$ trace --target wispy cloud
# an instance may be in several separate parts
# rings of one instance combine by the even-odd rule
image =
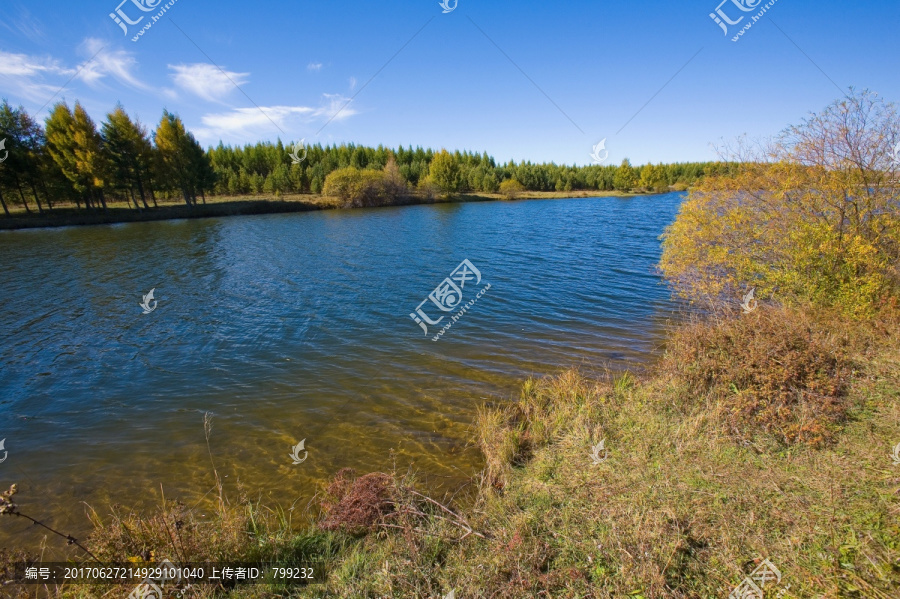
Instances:
[[[42,73],[65,73],[66,71],[55,59],[44,57],[37,57],[24,54],[17,54],[0,51],[0,76],[6,76],[25,77],[32,76]]]
[[[7,2],[4,7],[7,13],[2,21],[0,21],[0,25],[15,35],[21,35],[33,42],[39,44],[46,44],[46,38],[40,22],[31,15],[30,11],[19,2]],[[18,14],[12,15],[15,10]]]
[[[211,64],[203,63],[197,63],[186,65],[168,65],[169,69],[174,71],[173,77],[175,84],[184,90],[204,99],[213,102],[222,103],[222,98],[235,90],[235,85],[242,85],[248,81],[249,73],[240,73],[222,70]]]
[[[314,72],[318,72],[319,71],[323,68],[323,64],[321,63],[309,63],[307,66],[307,70]]]
[[[103,41],[95,38],[85,38],[75,52],[85,58],[81,63],[72,67],[66,66],[60,60],[50,57],[0,51],[0,95],[36,103],[42,105],[59,96],[74,81],[79,81],[93,88],[103,88],[107,82],[113,82],[146,92],[156,92],[170,98],[174,92],[170,90],[160,90],[147,84],[137,75],[138,63],[134,54],[123,49],[113,49],[106,47]]]
[[[230,143],[239,143],[260,140],[261,134],[282,135],[291,135],[304,125],[315,122],[325,122],[340,111],[334,121],[343,121],[355,115],[357,111],[349,107],[340,110],[346,104],[348,99],[341,95],[324,94],[322,103],[318,106],[279,106],[238,108],[225,112],[207,114],[201,117],[202,127],[193,129],[198,138],[210,144],[220,140]]]
[[[11,98],[17,98],[31,102],[43,103],[57,92],[64,77],[70,77],[76,70],[63,67],[56,59],[43,56],[34,56],[0,51],[0,95]],[[53,80],[60,80],[55,85]]]
[[[121,49],[114,50],[104,49],[104,42],[95,38],[88,38],[82,44],[80,48],[83,53],[94,58],[84,65],[77,77],[92,87],[97,87],[106,77],[110,77],[123,84],[137,89],[146,90],[153,89],[138,78],[134,73],[137,66],[137,61],[132,53]]]
[[[356,78],[354,77],[350,77],[349,81],[350,91],[352,91],[356,88],[357,84],[358,83]]]

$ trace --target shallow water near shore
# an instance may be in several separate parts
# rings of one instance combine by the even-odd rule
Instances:
[[[172,221],[0,233],[0,436],[9,455],[0,465],[0,486],[19,483],[19,510],[64,531],[82,535],[88,528],[83,501],[104,515],[110,503],[149,508],[161,495],[201,506],[213,497],[213,462],[232,496],[239,482],[250,498],[302,509],[323,482],[344,466],[366,471],[415,468],[429,484],[450,490],[482,467],[471,429],[477,405],[517,398],[522,380],[578,365],[588,372],[637,368],[651,360],[676,305],[656,273],[660,235],[675,216],[683,194],[657,196],[453,204]],[[462,306],[489,283],[491,288],[436,342],[431,339],[455,312],[441,313],[430,300],[422,307],[433,318],[448,316],[426,336],[410,315],[467,258],[480,272],[481,280],[466,282]],[[0,545],[36,549],[41,534],[22,520],[0,522]],[[154,288],[157,309],[145,315],[138,303]],[[203,413],[214,414],[208,453],[203,427]],[[291,448],[305,438],[301,464],[292,464]],[[48,539],[50,547],[63,545],[62,539]]]

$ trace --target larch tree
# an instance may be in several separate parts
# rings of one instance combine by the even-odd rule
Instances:
[[[180,118],[165,110],[155,134],[155,143],[162,163],[173,186],[180,190],[187,205],[192,206],[196,204],[196,196],[199,191],[205,199],[204,190],[211,188],[215,180],[215,173],[208,157],[192,134],[186,130]]]
[[[77,102],[73,111],[62,101],[54,107],[46,122],[47,147],[51,156],[64,175],[70,180],[76,191],[82,194],[88,207],[95,206],[97,198],[105,210],[107,208],[103,190],[110,180],[111,165],[103,147],[103,141],[93,121],[81,105]]]
[[[101,134],[114,171],[114,183],[133,201],[135,208],[141,209],[134,192],[137,191],[144,208],[149,208],[146,198],[145,182],[150,175],[152,147],[146,130],[140,123],[132,121],[120,104],[115,110],[107,115],[107,120],[102,125]]]
[[[27,185],[35,200],[39,213],[43,210],[36,184],[40,177],[41,165],[45,142],[44,134],[41,128],[22,107],[14,108],[5,100],[0,106],[0,138],[5,140],[5,149],[8,153],[0,177],[0,186],[17,191],[26,213],[30,211],[23,186]],[[0,196],[4,209],[8,215],[5,199]],[[52,207],[48,199],[48,209]]]
[[[639,181],[639,176],[637,171],[632,166],[629,160],[625,158],[615,172],[613,180],[613,185],[616,190],[623,191],[630,191],[638,185]]]
[[[459,165],[454,158],[446,149],[442,149],[440,152],[435,154],[431,162],[429,173],[430,181],[447,194],[458,191],[460,187],[460,170]]]

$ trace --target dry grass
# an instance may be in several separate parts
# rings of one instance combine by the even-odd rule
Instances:
[[[850,407],[847,398],[848,383],[855,366],[850,357],[850,345],[860,337],[849,330],[837,331],[833,325],[832,315],[813,316],[801,310],[786,308],[773,308],[726,319],[718,323],[698,322],[679,329],[670,336],[667,353],[661,365],[663,371],[684,384],[689,401],[715,404],[730,432],[747,441],[761,431],[786,445],[801,443],[818,446],[833,440]]]
[[[321,503],[325,517],[319,526],[324,530],[345,532],[354,535],[361,535],[374,529],[393,509],[394,486],[391,476],[383,473],[371,473],[352,480],[353,469],[341,469],[328,487]]]

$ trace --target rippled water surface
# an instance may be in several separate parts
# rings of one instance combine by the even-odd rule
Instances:
[[[437,481],[457,481],[481,467],[470,431],[477,404],[516,397],[522,379],[576,365],[589,369],[622,368],[648,360],[675,305],[653,269],[659,257],[659,236],[676,215],[681,194],[624,199],[610,198],[477,203],[162,222],[0,233],[0,436],[9,455],[0,466],[0,487],[18,482],[21,509],[67,531],[85,531],[84,501],[104,513],[109,502],[143,506],[158,501],[161,484],[168,496],[199,503],[215,484],[203,430],[203,412],[213,412],[212,458],[232,493],[239,480],[251,496],[282,505],[309,500],[320,482],[345,466],[364,471],[413,466]],[[408,315],[466,258],[481,271],[482,282],[464,287],[464,302],[489,283],[492,287],[437,343]],[[32,543],[34,532],[18,522],[0,522],[0,545]],[[305,437],[308,459],[292,466],[290,448]],[[153,287],[158,308],[145,316],[138,304]],[[433,319],[440,313],[429,300],[424,307]]]

